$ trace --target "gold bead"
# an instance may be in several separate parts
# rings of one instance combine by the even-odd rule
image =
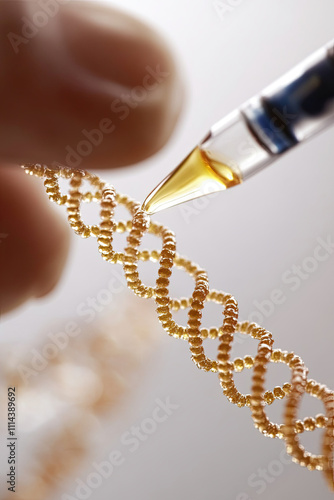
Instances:
[[[327,418],[322,414],[317,414],[315,418],[316,422],[316,426],[319,428],[324,428],[326,426]]]
[[[297,433],[303,433],[305,429],[304,428],[304,423],[302,421],[298,420],[295,423],[295,428]]]
[[[184,298],[181,298],[180,303],[181,310],[182,309],[184,309],[188,307],[189,305],[188,299]]]
[[[273,392],[276,399],[283,399],[285,395],[285,393],[283,389],[281,387],[277,386],[278,387],[275,387]]]
[[[266,403],[266,404],[270,405],[274,402],[275,398],[275,397],[272,391],[266,391],[264,395],[264,400]]]
[[[117,223],[116,230],[117,232],[122,233],[126,231],[126,223],[124,221],[120,221]]]
[[[304,419],[304,429],[307,431],[313,431],[316,427],[316,423],[315,419],[311,417],[308,417]]]
[[[152,250],[151,253],[151,260],[154,261],[158,261],[160,256],[160,253],[158,251],[154,250]]]
[[[201,331],[201,337],[204,339],[208,338],[209,334],[209,330],[206,328],[202,328]]]
[[[171,301],[171,308],[176,311],[178,311],[180,309],[181,305],[180,301],[176,299],[175,299]]]
[[[244,369],[245,365],[244,364],[244,360],[241,358],[236,358],[234,361],[234,370],[238,372],[240,372]]]
[[[274,350],[272,353],[271,357],[272,361],[277,362],[281,361],[282,357],[282,352],[279,350]]]
[[[209,330],[209,337],[212,339],[214,339],[218,337],[219,331],[217,328],[213,327],[212,326]]]
[[[254,358],[251,356],[245,356],[244,360],[245,366],[248,369],[252,368],[254,364]]]
[[[144,250],[142,251],[141,251],[140,255],[140,259],[144,261],[148,261],[150,257],[150,252],[148,250]]]

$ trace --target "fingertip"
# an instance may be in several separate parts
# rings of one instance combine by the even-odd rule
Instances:
[[[109,168],[132,164],[151,156],[165,144],[171,135],[182,107],[183,95],[180,73],[167,45],[160,35],[143,23],[126,14],[107,6],[91,2],[70,2],[59,6],[59,13],[48,21],[47,26],[39,29],[35,36],[18,47],[19,54],[15,54],[8,42],[3,64],[3,71],[0,82],[3,99],[0,120],[0,156],[7,161],[14,163],[27,163],[62,164],[72,168]],[[0,24],[0,35],[6,36],[5,30],[18,29],[12,5],[9,20]],[[31,12],[39,8],[39,2],[29,2]],[[15,2],[21,15],[25,2]],[[92,132],[103,139],[94,140],[86,136]],[[4,4],[2,14],[5,19],[8,8]],[[106,120],[113,124],[108,127],[102,127]]]
[[[103,139],[97,146],[86,144],[88,154],[81,146],[84,141],[92,142],[86,133],[92,130],[87,126],[67,147],[67,152],[71,151],[72,155],[67,154],[65,164],[73,168],[112,168],[136,163],[150,157],[164,146],[172,134],[182,109],[184,98],[184,88],[179,68],[164,38],[153,28],[124,12],[89,2],[82,2],[82,9],[77,9],[73,3],[63,10],[63,26],[62,35],[73,62],[94,76],[95,82],[104,82],[103,89],[94,88],[94,106],[96,117],[93,130],[102,131]],[[102,120],[110,120],[112,124],[112,133],[103,133]],[[89,98],[86,102],[86,109],[90,108]],[[84,44],[82,34],[86,35]],[[75,157],[74,163],[70,162]]]

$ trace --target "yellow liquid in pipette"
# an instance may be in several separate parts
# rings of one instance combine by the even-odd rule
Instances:
[[[143,205],[143,208],[149,215],[159,211],[196,198],[215,192],[227,189],[242,182],[241,174],[235,169],[209,157],[209,155],[197,146],[170,175],[148,196]]]

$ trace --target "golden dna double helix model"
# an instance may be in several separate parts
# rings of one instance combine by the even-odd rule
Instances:
[[[40,165],[24,165],[25,173],[45,179],[44,184],[50,200],[62,205],[66,205],[69,223],[76,233],[85,238],[92,236],[97,238],[99,251],[107,262],[122,264],[128,286],[138,297],[155,299],[159,321],[168,334],[188,341],[193,361],[200,369],[218,373],[220,384],[227,399],[240,407],[249,406],[255,427],[266,436],[285,440],[288,455],[292,456],[293,461],[311,470],[323,471],[330,488],[334,491],[334,392],[322,384],[307,378],[308,372],[302,359],[292,352],[273,349],[274,340],[270,332],[255,323],[238,321],[238,303],[232,295],[221,291],[210,290],[207,273],[196,264],[176,253],[176,241],[174,233],[168,228],[150,220],[142,210],[140,204],[124,195],[116,193],[113,187],[107,185],[96,176],[88,172],[59,167],[55,169]],[[173,267],[178,267],[189,273],[195,281],[195,287],[191,298],[173,299],[169,297],[169,285]],[[291,381],[271,391],[265,391],[266,372],[270,362],[286,364],[292,372]],[[234,337],[238,331],[259,341],[256,355],[232,360],[230,354]],[[222,305],[224,318],[221,326],[208,329],[201,327],[202,310],[207,300]],[[298,420],[298,409],[305,392],[323,401],[325,413]],[[311,431],[323,427],[322,455],[308,453],[300,443],[299,435],[305,431]],[[146,261],[150,260],[159,263],[158,276],[155,287],[145,286],[139,277],[138,260]],[[85,225],[80,214],[81,202],[99,202],[101,209],[101,222],[96,225]],[[265,406],[272,404],[274,400],[286,398],[284,424],[272,423],[265,413]],[[241,394],[235,386],[233,374],[244,369],[253,369],[251,394]],[[141,239],[146,232],[162,238],[162,248],[160,252],[155,250],[140,250]],[[206,357],[203,345],[203,339],[219,339],[217,361]],[[129,232],[125,252],[115,252],[112,245],[114,232]],[[124,205],[130,212],[132,220],[116,222],[113,218],[116,204]],[[173,318],[172,311],[189,308],[187,326],[178,325]],[[69,179],[69,195],[62,194],[59,185],[59,177]],[[92,191],[84,192],[83,187],[84,181],[91,185]]]

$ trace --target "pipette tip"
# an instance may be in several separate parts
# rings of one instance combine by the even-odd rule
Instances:
[[[241,182],[240,176],[229,167],[211,159],[207,156],[206,152],[197,147],[147,196],[141,208],[149,215],[191,200],[220,191],[224,190]]]

